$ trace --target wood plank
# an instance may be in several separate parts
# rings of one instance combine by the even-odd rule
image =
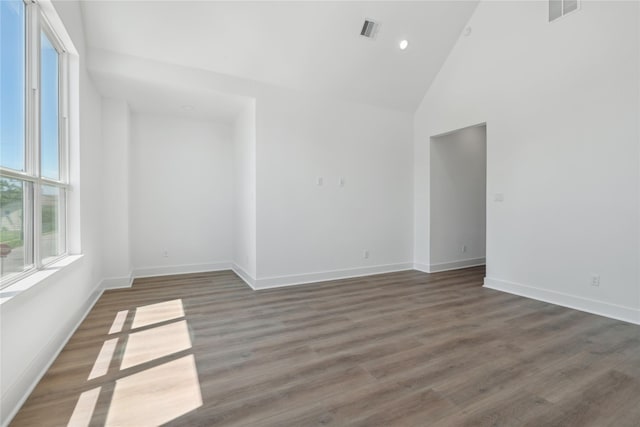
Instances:
[[[142,425],[147,424],[221,426],[347,425],[362,426],[482,426],[564,426],[640,426],[640,330],[638,326],[483,288],[484,267],[430,274],[408,271],[254,292],[231,271],[137,279],[132,288],[105,292],[13,420],[12,426],[61,426],[73,421],[76,425]]]

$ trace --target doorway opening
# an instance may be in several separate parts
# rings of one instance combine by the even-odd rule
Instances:
[[[485,265],[486,261],[486,192],[487,158],[486,123],[482,123],[431,137],[430,144],[430,272],[436,272]]]

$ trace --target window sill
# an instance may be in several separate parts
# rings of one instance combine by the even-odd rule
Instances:
[[[5,304],[24,293],[27,292],[61,272],[70,268],[79,262],[83,257],[83,255],[70,255],[61,259],[54,263],[49,265],[10,285],[0,291],[0,306]]]

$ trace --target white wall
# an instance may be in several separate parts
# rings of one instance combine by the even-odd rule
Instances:
[[[72,92],[79,94],[79,104],[72,104],[70,119],[72,142],[71,164],[72,206],[69,219],[71,231],[71,250],[76,253],[82,250],[84,257],[73,265],[52,275],[45,281],[3,303],[0,310],[1,393],[0,424],[6,425],[73,331],[99,295],[99,282],[103,276],[102,267],[102,178],[101,101],[86,71],[84,60],[84,38],[79,7],[76,2],[59,1],[54,4],[67,29],[80,56],[80,61],[73,60],[72,73]]]
[[[242,255],[243,247],[257,246],[255,272],[245,272],[249,282],[257,278],[256,287],[263,287],[413,267],[412,114],[337,100],[325,95],[313,95],[201,70],[96,50],[90,56],[92,72],[172,87],[182,87],[210,93],[227,93],[255,99],[255,164],[248,168],[256,170],[256,239],[250,234],[236,237],[234,262],[242,275],[242,261],[252,270],[251,254]],[[315,181],[321,175],[326,184],[319,188]],[[345,177],[345,188],[338,187],[339,177]],[[236,151],[236,162],[242,162],[243,154]],[[363,259],[363,250],[369,250],[370,258]],[[250,229],[253,213],[248,213]],[[252,184],[254,177],[248,177],[248,183]],[[247,222],[245,217],[235,224]]]
[[[245,280],[253,284],[256,277],[256,110],[255,99],[239,113],[234,125],[234,254],[233,258],[234,268],[238,274],[242,275]]]
[[[132,258],[130,248],[130,123],[130,112],[127,104],[124,100],[108,99],[103,99],[102,106],[103,139],[105,148],[103,155],[103,175],[105,182],[103,193],[103,205],[105,209],[103,217],[104,225],[104,270],[108,287],[116,287],[129,286],[131,282],[132,268]]]
[[[313,97],[286,90],[264,91],[257,101],[257,263],[258,288],[407,268],[412,266],[412,115],[363,105]],[[323,186],[316,185],[319,177],[323,178]],[[362,257],[365,250],[369,250],[369,259]],[[344,177],[344,187],[339,186],[339,179]]]
[[[197,271],[209,271],[222,268],[229,268],[233,253],[233,139],[231,126],[223,124],[161,115],[135,114],[133,118],[131,152],[131,230],[133,264],[136,277]]]
[[[543,2],[481,2],[470,22],[472,35],[460,39],[428,92],[415,116],[415,192],[416,262],[429,263],[429,136],[483,122],[487,123],[488,200],[487,211],[487,285],[611,316],[640,322],[639,305],[638,239],[639,195],[639,15],[637,2],[582,2],[581,10],[551,24],[547,23],[547,4]],[[600,287],[590,286],[592,273],[601,275]],[[504,193],[504,202],[493,202],[494,193]]]
[[[441,136],[431,138],[430,165],[430,180],[431,184],[430,195],[430,228],[431,232],[430,253],[430,272],[483,264],[485,256],[486,228],[486,126],[474,126]]]

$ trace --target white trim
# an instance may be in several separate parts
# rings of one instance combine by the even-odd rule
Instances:
[[[117,277],[111,278],[107,278],[103,279],[100,285],[101,289],[105,290],[116,289],[129,288],[132,286],[134,277],[131,273],[129,276]]]
[[[76,322],[71,322],[74,326],[69,329],[63,329],[61,333],[65,335],[56,347],[56,337],[52,337],[45,345],[41,346],[38,354],[32,360],[16,381],[7,388],[6,392],[3,396],[3,400],[6,401],[7,396],[11,396],[13,390],[23,390],[22,395],[16,402],[12,409],[6,412],[9,415],[2,420],[2,427],[8,426],[27,399],[31,394],[39,382],[49,369],[69,340],[79,327],[101,296],[103,292],[100,282],[94,289],[85,304],[85,308],[81,315]],[[30,380],[29,378],[34,378],[27,387],[20,383]],[[56,348],[53,352],[48,350],[52,345]],[[32,370],[37,370],[37,374],[30,374]],[[35,363],[42,359],[45,363]],[[44,366],[39,369],[38,366]]]
[[[51,0],[36,0],[36,2],[40,8],[41,12],[45,17],[59,43],[61,44],[64,51],[78,56],[78,52],[60,17],[59,17]]]
[[[255,287],[256,279],[249,274],[248,272],[238,265],[234,263],[231,268],[234,273],[241,279],[250,287],[254,290],[256,289]]]
[[[502,280],[493,278],[484,278],[484,287],[517,295],[549,303],[619,320],[640,325],[640,309],[632,308],[586,298],[568,294]]]
[[[206,272],[228,270],[232,269],[232,262],[226,261],[222,262],[199,264],[191,264],[171,266],[148,267],[135,269],[133,273],[133,277],[138,278],[163,276],[179,274],[201,273]]]
[[[429,271],[430,273],[447,271],[485,265],[487,260],[483,257],[480,258],[468,259],[441,263],[429,264]]]
[[[401,271],[409,270],[413,270],[413,263],[400,263],[396,264],[392,264],[336,270],[294,275],[278,276],[256,279],[253,287],[255,290],[275,288],[326,281],[366,276],[377,274]]]
[[[418,271],[426,273],[430,273],[430,266],[426,264],[418,263],[414,263],[413,265],[413,269]]]
[[[476,258],[474,259],[469,259],[457,261],[448,262],[444,263],[428,264],[416,263],[413,264],[413,269],[421,272],[428,273],[432,273],[448,271],[467,268],[478,266],[486,265],[486,258]]]
[[[12,282],[0,290],[0,306],[9,302],[21,294],[39,286],[50,280],[54,276],[75,266],[81,264],[84,255],[68,255],[46,265],[43,269],[37,270],[35,269],[29,270],[29,274],[22,276],[17,280]]]

